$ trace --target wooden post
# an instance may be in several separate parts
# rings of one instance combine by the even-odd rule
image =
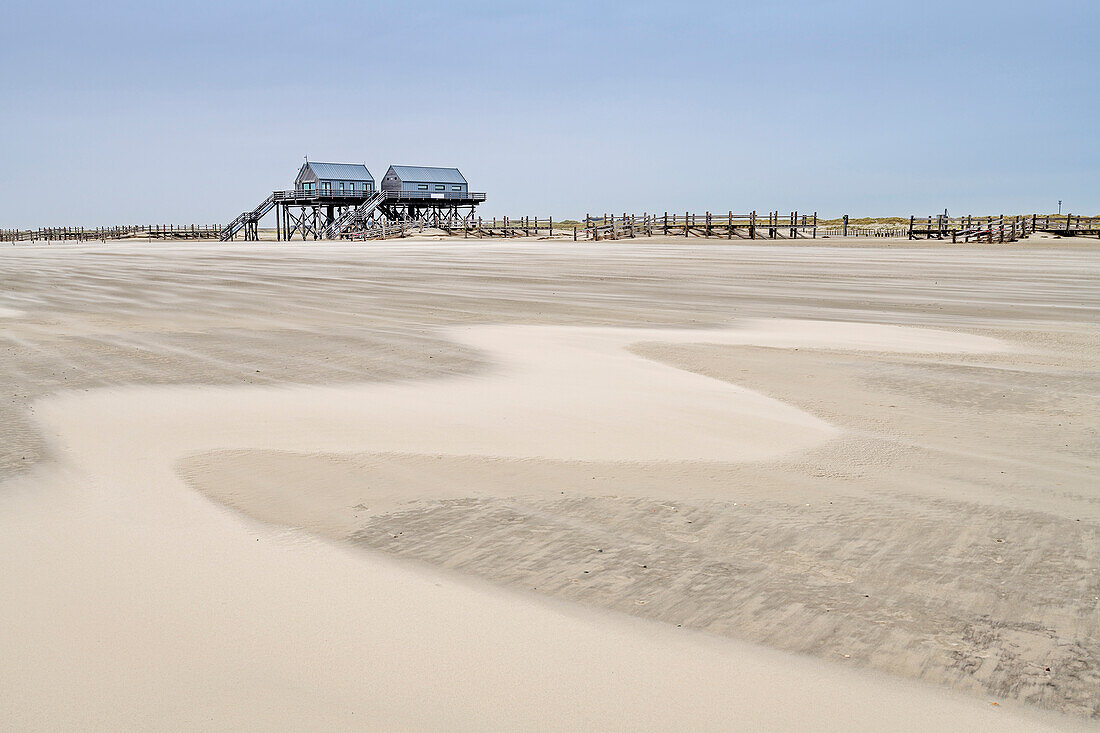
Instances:
[[[663,235],[668,236],[668,212],[665,210],[663,218]]]
[[[914,217],[915,216],[911,215],[910,220],[908,234],[908,239],[913,240]]]
[[[750,214],[749,233],[750,239],[755,239],[756,231],[756,226],[755,222],[756,218],[756,213],[754,209]]]
[[[689,235],[689,222],[690,212],[685,212],[684,233],[686,239]]]
[[[843,220],[843,228],[842,233],[844,237],[848,236],[849,215],[844,215]]]
[[[812,238],[816,239],[817,227],[817,215],[816,210],[813,214],[813,223]]]

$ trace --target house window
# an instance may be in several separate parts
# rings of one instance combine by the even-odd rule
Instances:
[[[436,191],[444,191],[446,187],[444,186],[446,185],[438,184],[434,187]]]
[[[345,185],[344,182],[340,182],[339,187],[340,193],[343,194],[345,189]]]
[[[331,188],[331,182],[329,181],[323,181],[321,185],[322,191],[326,192],[330,192]]]
[[[452,191],[461,191],[462,189],[463,188],[459,185],[453,185],[452,187]]]
[[[418,190],[424,190],[424,191],[428,190],[428,185],[426,184],[422,184],[418,185]]]

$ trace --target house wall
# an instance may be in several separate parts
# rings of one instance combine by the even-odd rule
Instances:
[[[392,167],[391,167],[384,176],[381,183],[380,190],[389,191],[398,191],[402,190],[401,186],[401,182],[394,173]]]
[[[344,181],[337,179],[321,179],[317,181],[317,191],[324,191],[326,182],[330,186],[329,190],[334,193],[340,193],[340,183],[344,184],[344,193],[353,191],[359,193],[363,191],[363,184],[367,186],[366,191],[373,191],[373,182],[367,181]]]
[[[381,190],[390,191],[429,193],[468,193],[468,185],[464,183],[446,183],[431,181],[409,181],[401,180],[396,175],[391,168],[382,179]],[[438,185],[444,186],[443,190],[437,190]],[[423,190],[421,186],[428,186]]]
[[[425,190],[419,187],[426,185],[428,193],[439,193],[443,192],[452,193],[467,192],[467,184],[408,181],[402,181],[400,190],[414,192],[418,191],[422,192]],[[442,191],[438,190],[436,186],[443,186]]]
[[[316,182],[317,178],[313,171],[305,164],[300,171],[295,181],[295,190],[301,190],[304,188],[304,184],[308,182]]]

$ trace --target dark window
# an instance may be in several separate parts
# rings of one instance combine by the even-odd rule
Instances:
[[[444,186],[446,185],[438,184],[435,186],[435,190],[440,191],[444,191],[446,187]]]
[[[462,189],[463,188],[459,185],[453,185],[452,187],[452,191],[461,191]]]
[[[322,190],[325,191],[329,191],[331,188],[331,182],[329,181],[323,181],[321,185]]]
[[[418,190],[428,190],[428,185],[426,184],[422,184],[418,185]]]

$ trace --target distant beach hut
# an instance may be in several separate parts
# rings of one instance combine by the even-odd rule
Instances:
[[[374,191],[374,178],[364,164],[314,162],[307,161],[301,168],[295,181],[295,189],[299,191],[319,192],[326,195],[360,195]]]
[[[465,198],[468,193],[467,181],[458,168],[391,165],[382,181],[381,191],[399,192],[405,196],[421,196],[425,198]]]

